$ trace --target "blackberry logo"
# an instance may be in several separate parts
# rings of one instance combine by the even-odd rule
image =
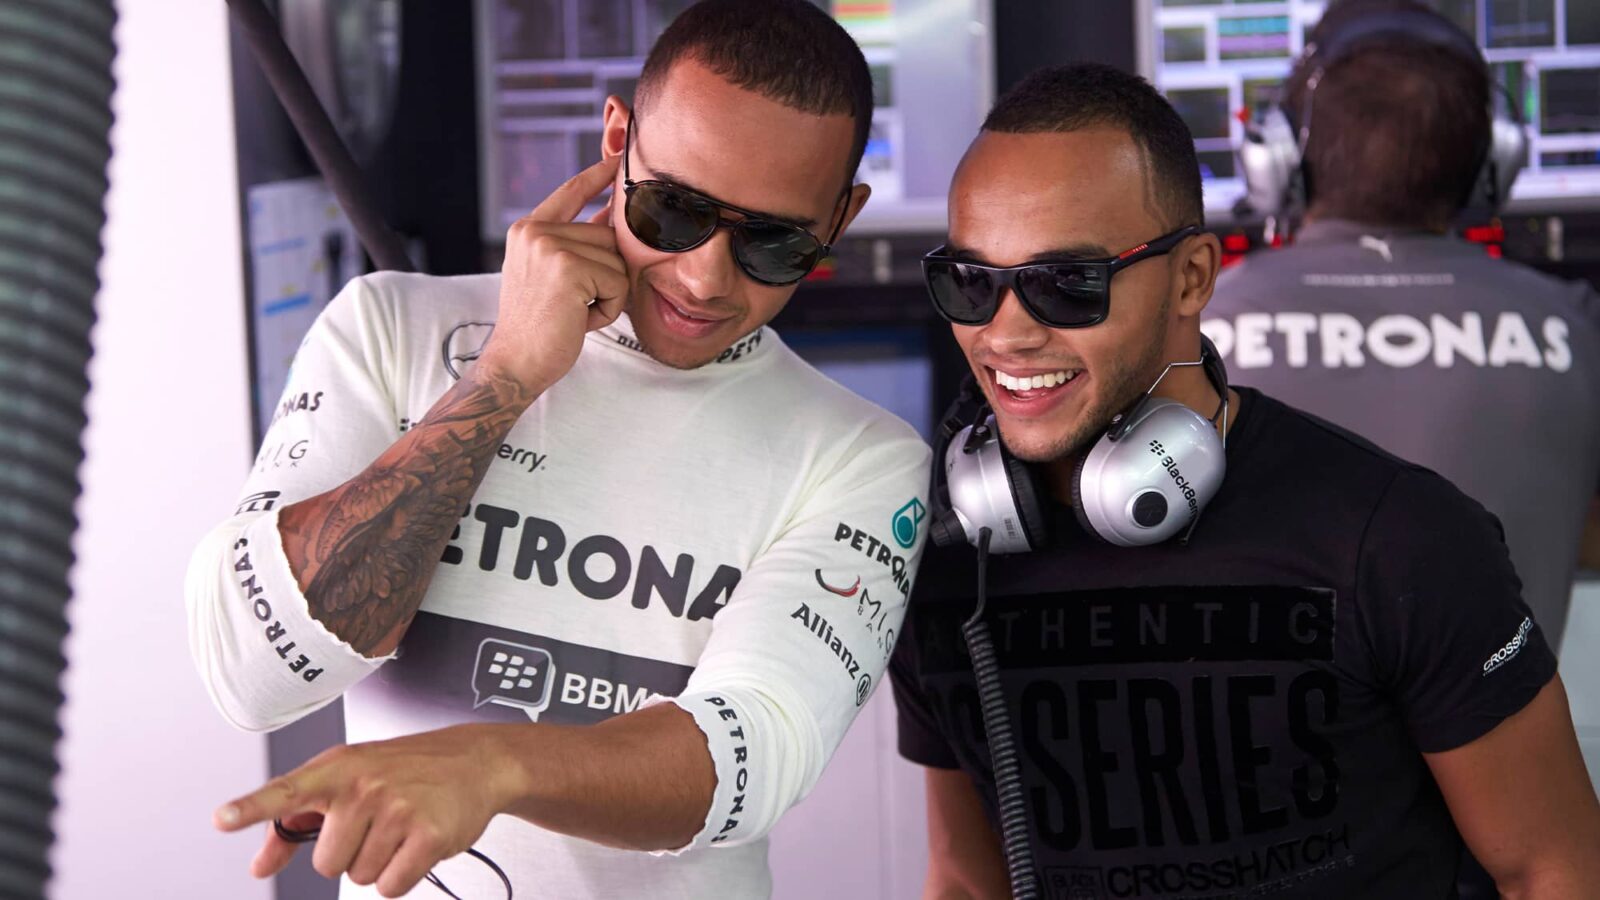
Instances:
[[[1158,440],[1151,440],[1148,446],[1153,455],[1157,456],[1161,464],[1166,470],[1180,493],[1186,500],[1191,520],[1198,517],[1199,511],[1197,495],[1194,489],[1183,475],[1172,456],[1167,452],[1163,444]]]
[[[480,641],[473,679],[474,709],[490,702],[527,709],[535,716],[549,707],[553,684],[553,657],[547,650],[494,639]]]
[[[496,652],[493,658],[493,662],[486,670],[488,674],[495,674],[503,676],[498,686],[500,690],[509,690],[516,686],[525,689],[533,686],[533,679],[521,677],[525,674],[535,674],[539,670],[534,666],[527,666],[526,671],[521,668],[527,664],[523,656],[509,656],[503,652]]]

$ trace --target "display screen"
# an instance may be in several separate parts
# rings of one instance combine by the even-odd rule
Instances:
[[[498,244],[508,227],[573,174],[599,158],[601,116],[607,96],[615,94],[630,102],[646,53],[662,31],[693,0],[476,0],[485,240]],[[872,196],[852,230],[943,231],[947,189],[966,142],[951,135],[975,135],[993,100],[991,3],[956,0],[812,0],[835,17],[861,45],[873,77],[875,110],[868,144],[857,178],[872,186]]]
[[[1535,209],[1553,202],[1600,198],[1600,0],[1424,0],[1475,38],[1494,73],[1529,125],[1530,160],[1513,187],[1511,208]],[[1243,139],[1243,116],[1278,97],[1282,82],[1328,4],[1322,0],[1148,0],[1149,21],[1142,23],[1149,79],[1168,96],[1195,134],[1209,214],[1225,216],[1244,189],[1233,155]]]

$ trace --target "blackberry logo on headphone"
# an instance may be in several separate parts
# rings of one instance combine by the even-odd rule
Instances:
[[[914,497],[909,502],[896,511],[893,517],[891,530],[896,543],[904,549],[911,549],[915,543],[920,526],[926,515],[926,509],[920,500]]]
[[[1157,440],[1151,440],[1149,445],[1153,454],[1160,456],[1166,455],[1165,447]]]

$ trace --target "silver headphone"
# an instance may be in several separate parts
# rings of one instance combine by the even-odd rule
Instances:
[[[1225,431],[1229,408],[1227,374],[1213,344],[1203,335],[1201,360],[1169,364],[1156,381],[1130,408],[1115,418],[1078,465],[1073,476],[1073,506],[1081,525],[1091,534],[1120,547],[1161,543],[1184,531],[1185,540],[1223,481],[1226,466],[1225,443],[1211,419],[1173,400],[1152,396],[1155,389],[1173,367],[1201,366],[1223,401],[1218,411]],[[968,377],[946,416],[936,443],[931,507],[933,540],[940,545],[978,544],[981,530],[990,530],[989,553],[1025,553],[1043,548],[1048,542],[1049,523],[1044,496],[1027,464],[1011,455],[999,437],[994,418],[974,378]]]
[[[1335,30],[1320,43],[1308,43],[1295,67],[1315,65],[1306,81],[1304,102],[1296,123],[1282,103],[1270,103],[1254,111],[1237,156],[1247,189],[1236,210],[1276,218],[1303,213],[1308,199],[1303,161],[1310,133],[1315,92],[1327,69],[1353,53],[1363,43],[1376,37],[1398,37],[1450,50],[1483,64],[1482,53],[1470,37],[1446,20],[1420,10],[1396,10],[1359,15]],[[1499,112],[1491,101],[1491,125],[1477,176],[1463,201],[1462,207],[1498,212],[1508,197],[1514,180],[1528,162],[1529,144],[1525,124],[1514,98],[1491,78],[1491,86],[1506,99],[1506,113]]]

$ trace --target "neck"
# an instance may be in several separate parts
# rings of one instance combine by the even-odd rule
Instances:
[[[1222,399],[1207,377],[1202,367],[1192,366],[1172,369],[1153,392],[1153,396],[1172,399],[1208,418],[1215,418],[1214,426],[1221,437],[1225,438],[1236,422],[1240,403],[1237,392],[1229,389],[1226,417],[1221,414]],[[1045,474],[1053,496],[1063,505],[1071,506],[1073,502],[1073,480],[1078,464],[1100,438],[1101,432],[1090,442],[1076,452],[1047,464]]]
[[[1330,213],[1325,209],[1313,206],[1303,217],[1301,227],[1325,220],[1342,220],[1373,229],[1386,229],[1400,231],[1421,232],[1438,235],[1444,235],[1450,231],[1451,219],[1429,219],[1425,221],[1406,223],[1368,221],[1359,217],[1343,216]]]

